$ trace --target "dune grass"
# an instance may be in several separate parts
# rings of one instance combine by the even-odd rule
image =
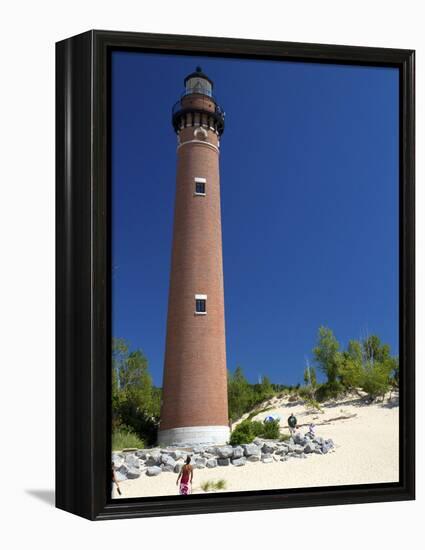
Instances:
[[[211,481],[206,481],[201,484],[201,487],[204,492],[219,490],[224,490],[226,487],[226,482],[224,479],[220,479],[216,481],[209,480]]]
[[[120,428],[113,431],[112,438],[112,450],[116,451],[120,451],[126,448],[134,448],[141,449],[145,447],[145,442],[135,433],[127,429]]]

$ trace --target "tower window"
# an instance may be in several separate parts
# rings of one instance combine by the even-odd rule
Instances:
[[[195,186],[195,190],[196,194],[205,194],[205,183],[203,182],[196,182]]]
[[[206,195],[206,179],[204,178],[200,178],[196,177],[195,180],[195,195],[199,195],[203,196]]]
[[[198,314],[202,315],[207,313],[206,308],[207,295],[195,295],[195,314]]]

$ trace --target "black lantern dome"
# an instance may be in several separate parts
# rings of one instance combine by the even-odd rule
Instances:
[[[194,72],[190,74],[184,79],[185,91],[186,94],[197,93],[204,94],[202,95],[212,96],[213,82],[202,70],[201,67],[198,66]]]

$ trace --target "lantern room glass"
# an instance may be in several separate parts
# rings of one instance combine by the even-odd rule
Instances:
[[[185,93],[186,95],[191,94],[196,94],[194,93],[206,95],[212,97],[212,85],[208,80],[201,77],[191,77],[186,82],[186,88]]]

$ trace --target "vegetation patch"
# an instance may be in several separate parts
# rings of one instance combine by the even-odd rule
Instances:
[[[218,490],[222,490],[226,489],[226,482],[224,479],[220,479],[216,481],[209,480],[211,481],[206,481],[201,484],[201,487],[204,492],[214,491]]]
[[[232,431],[230,439],[230,445],[250,444],[256,437],[261,437],[265,439],[280,439],[280,430],[279,423],[277,420],[266,422],[244,420]]]
[[[128,440],[135,437],[146,443],[138,447],[156,443],[160,412],[161,390],[153,386],[151,376],[149,372],[147,359],[141,350],[130,351],[128,342],[121,339],[113,339],[112,348],[112,415],[113,433],[116,441],[125,436]],[[136,446],[131,443],[123,446]]]
[[[372,335],[360,340],[350,340],[346,349],[341,351],[340,346],[331,329],[324,327],[319,328],[317,345],[313,350],[316,363],[328,380],[323,384],[318,385],[315,379],[311,377],[311,368],[305,374],[304,379],[309,390],[311,398],[320,401],[339,397],[348,392],[362,390],[373,400],[384,395],[392,389],[398,387],[399,371],[399,364],[398,357],[390,355],[390,347],[386,344],[382,344],[378,336]]]
[[[131,448],[141,449],[145,447],[145,442],[133,431],[130,428],[123,426],[112,431],[112,451],[120,451],[124,449]]]

